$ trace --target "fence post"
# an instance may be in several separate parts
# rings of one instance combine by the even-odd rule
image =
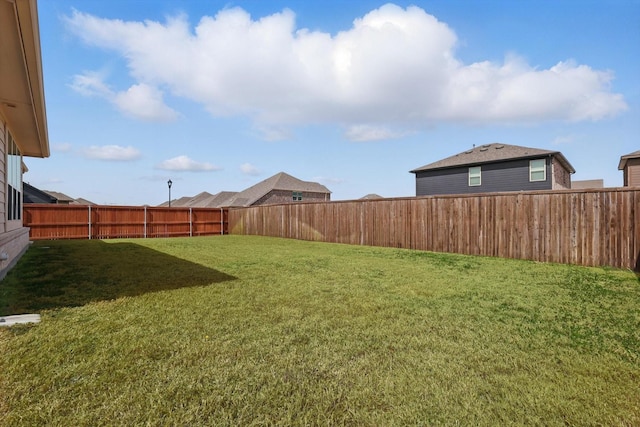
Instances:
[[[88,205],[88,239],[90,240],[92,239],[91,234],[92,236],[92,232],[91,228],[92,226],[91,219],[91,205]]]
[[[145,204],[144,209],[144,219],[143,230],[143,234],[144,238],[147,238],[147,207]]]
[[[190,206],[189,211],[189,217],[190,233],[190,237],[194,236],[193,235],[193,228],[192,213],[192,209]]]
[[[221,230],[220,234],[223,235],[224,233],[224,209],[222,208],[220,208],[221,218],[220,220]]]

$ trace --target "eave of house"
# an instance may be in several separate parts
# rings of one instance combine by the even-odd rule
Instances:
[[[0,51],[0,115],[5,120],[10,131],[24,156],[44,158],[50,156],[46,115],[37,5],[36,0],[0,0],[0,42],[2,47]]]
[[[618,166],[618,170],[623,170],[626,166],[627,160],[633,159],[640,158],[640,150],[639,150],[632,153],[626,154],[628,155],[621,156],[620,161]]]

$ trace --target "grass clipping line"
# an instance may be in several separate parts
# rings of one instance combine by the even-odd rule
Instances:
[[[43,323],[0,329],[0,425],[379,425],[453,424],[476,425],[640,425],[640,285],[632,272],[414,251],[329,244],[247,236],[133,240],[36,242],[0,286],[0,314],[40,312]]]

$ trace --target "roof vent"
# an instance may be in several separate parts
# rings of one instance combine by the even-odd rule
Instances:
[[[486,144],[481,147],[483,148],[487,148],[491,147],[491,144]]]
[[[499,145],[494,148],[499,149],[500,149],[504,148],[504,145]]]
[[[487,147],[484,147],[480,149],[481,152],[485,152],[489,150],[488,149]]]
[[[468,150],[470,151],[465,151],[465,154],[470,154],[474,151],[472,150]]]

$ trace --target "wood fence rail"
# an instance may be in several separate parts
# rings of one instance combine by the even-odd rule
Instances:
[[[219,208],[157,207],[63,205],[45,204],[25,204],[23,210],[23,222],[25,227],[30,227],[30,240],[81,239],[139,238],[193,236],[227,234],[228,226],[228,210]]]
[[[319,203],[305,203],[232,209],[229,213],[229,229],[231,234],[250,234],[350,244],[406,248],[431,251],[490,256],[593,266],[608,266],[638,270],[640,259],[640,189],[615,188],[611,189],[546,191],[425,197]]]

